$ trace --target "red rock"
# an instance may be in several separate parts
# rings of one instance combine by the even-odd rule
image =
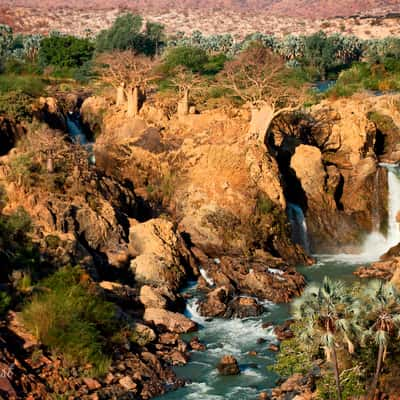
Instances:
[[[83,378],[83,381],[84,383],[88,388],[91,391],[101,388],[101,384],[96,380],[91,378]]]
[[[125,389],[131,391],[136,391],[137,385],[136,383],[132,381],[132,380],[129,376],[125,376],[119,380],[119,384]]]
[[[218,372],[222,375],[236,375],[240,374],[240,371],[237,360],[232,356],[230,355],[226,355],[222,357],[217,366]]]
[[[268,347],[268,350],[275,352],[279,352],[279,347],[276,345],[271,343]]]
[[[6,395],[5,399],[6,398],[10,400],[18,398],[17,397],[16,393],[11,383],[8,378],[2,377],[0,377],[0,393],[4,393]]]

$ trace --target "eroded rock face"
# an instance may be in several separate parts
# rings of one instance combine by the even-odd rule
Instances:
[[[290,164],[294,171],[304,193],[302,208],[306,216],[312,251],[317,252],[336,252],[341,251],[356,252],[362,241],[365,233],[376,229],[377,220],[384,220],[387,213],[386,206],[387,193],[386,184],[387,179],[386,172],[378,167],[379,152],[377,146],[379,139],[376,126],[370,119],[369,112],[380,105],[381,99],[354,97],[350,99],[334,101],[325,101],[312,108],[311,115],[314,119],[306,140],[307,144],[301,144],[294,148]]]
[[[129,241],[130,243],[129,247],[132,255],[138,255],[131,262],[130,268],[134,274],[137,281],[152,284],[158,286],[166,285],[171,288],[176,289],[180,286],[187,277],[187,273],[181,261],[181,254],[185,249],[185,245],[183,240],[177,232],[172,223],[164,219],[159,218],[150,220],[144,223],[135,225],[130,229]]]

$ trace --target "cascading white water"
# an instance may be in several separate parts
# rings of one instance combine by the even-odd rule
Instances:
[[[302,209],[299,205],[292,203],[287,202],[287,213],[292,229],[292,238],[294,242],[301,245],[308,254],[310,251],[307,228],[306,220]]]
[[[205,268],[200,267],[199,270],[199,271],[201,275],[207,283],[210,286],[214,286],[214,282],[212,278],[209,277],[207,273],[204,269]]]
[[[377,260],[380,256],[386,252],[392,247],[400,243],[400,225],[397,221],[397,216],[400,211],[400,169],[398,166],[389,164],[382,164],[380,165],[388,170],[388,225],[386,237],[379,232],[372,232],[367,238],[363,247],[363,254],[373,260]]]
[[[383,163],[380,166],[387,169],[388,173],[388,227],[386,236],[380,232],[375,230],[368,235],[362,247],[362,251],[358,254],[339,254],[332,256],[323,256],[324,260],[329,259],[353,263],[357,263],[372,262],[376,261],[392,247],[400,243],[400,225],[397,221],[397,216],[400,211],[400,166]]]

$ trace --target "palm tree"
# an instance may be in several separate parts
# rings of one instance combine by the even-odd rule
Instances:
[[[365,288],[362,294],[367,301],[365,301],[366,313],[365,317],[369,327],[366,333],[366,338],[373,338],[378,346],[378,352],[375,372],[370,393],[370,400],[374,398],[377,387],[382,365],[386,357],[387,349],[391,339],[400,335],[400,294],[392,284],[381,281],[371,281]]]
[[[338,281],[334,282],[325,276],[322,286],[316,286],[314,285],[307,287],[302,296],[293,303],[293,312],[294,318],[305,323],[306,328],[303,332],[302,337],[306,343],[316,344],[323,347],[327,361],[333,363],[333,370],[335,377],[338,400],[342,400],[342,395],[337,354],[336,349],[341,343],[347,346],[349,353],[354,353],[354,344],[351,339],[358,331],[358,327],[355,322],[357,318],[353,318],[357,312],[358,308],[355,299],[350,296],[346,291],[342,282]]]

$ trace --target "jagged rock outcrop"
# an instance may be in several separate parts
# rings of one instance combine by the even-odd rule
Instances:
[[[121,171],[122,176],[128,177],[135,182],[136,192],[152,201],[158,195],[162,203],[178,219],[180,230],[189,234],[191,242],[212,256],[227,251],[236,252],[259,247],[278,254],[294,264],[304,261],[304,253],[299,249],[293,249],[285,213],[286,204],[277,163],[272,154],[266,153],[265,147],[256,141],[248,141],[246,133],[248,129],[248,111],[229,110],[214,110],[182,117],[171,116],[167,119],[160,108],[158,114],[149,106],[141,110],[137,118],[128,122],[117,110],[105,114],[103,130],[96,144],[96,157],[100,164],[109,164]],[[105,152],[108,159],[103,161]],[[257,225],[256,229],[248,228]]]
[[[137,282],[150,283],[156,286],[166,286],[175,290],[180,287],[187,277],[187,272],[183,263],[185,253],[190,259],[190,254],[182,238],[171,222],[165,219],[160,218],[156,219],[152,219],[144,223],[135,225],[131,227],[129,237],[129,248],[131,255],[136,256],[131,262],[130,267]]]
[[[301,139],[292,147],[290,165],[297,178],[303,193],[298,191],[297,196],[306,216],[312,251],[317,252],[357,251],[366,232],[376,229],[379,221],[384,221],[387,214],[386,205],[387,192],[386,185],[387,180],[386,171],[378,167],[379,159],[382,155],[378,149],[380,137],[376,125],[370,118],[370,111],[376,107],[381,107],[384,100],[357,96],[349,99],[333,101],[326,100],[311,109],[311,124],[302,130],[308,134],[302,133]]]
[[[274,258],[266,255],[260,255],[257,257],[248,258],[240,257],[230,257],[224,256],[219,259],[201,263],[203,267],[207,272],[207,275],[212,279],[217,289],[209,294],[205,304],[199,308],[206,313],[215,305],[215,312],[218,311],[218,315],[222,315],[228,310],[228,306],[230,299],[234,298],[234,294],[245,294],[277,303],[285,302],[289,302],[292,297],[300,295],[305,284],[304,277],[293,268],[288,266],[283,260]],[[256,306],[255,310],[260,310]]]

